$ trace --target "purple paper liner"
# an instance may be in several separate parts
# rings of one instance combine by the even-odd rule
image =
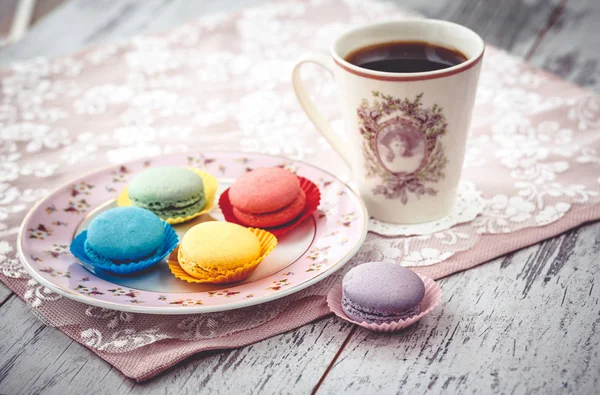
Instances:
[[[423,281],[425,286],[425,295],[420,304],[421,313],[407,319],[393,322],[380,324],[363,322],[358,322],[351,319],[346,315],[342,308],[341,302],[342,296],[342,284],[335,284],[328,294],[327,299],[328,306],[333,313],[340,318],[375,332],[392,332],[399,331],[408,327],[419,321],[423,317],[432,311],[439,303],[441,299],[441,291],[439,285],[432,279],[428,277],[419,275]]]

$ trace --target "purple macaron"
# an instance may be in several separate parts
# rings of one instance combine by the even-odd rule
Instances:
[[[349,271],[344,277],[342,285],[342,309],[350,319],[354,321],[380,324],[394,322],[407,319],[420,313],[420,303],[423,299],[425,294],[425,286],[419,276],[410,270],[397,264],[380,262],[370,262],[358,266]]]

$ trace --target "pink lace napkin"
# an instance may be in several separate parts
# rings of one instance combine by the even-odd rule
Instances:
[[[384,260],[415,267],[418,272],[436,279],[472,267],[495,257],[558,234],[587,221],[600,219],[598,196],[600,188],[600,100],[598,96],[535,69],[492,47],[486,51],[464,174],[465,181],[473,184],[486,203],[482,214],[471,222],[429,235],[389,238],[370,234],[356,257],[341,272],[298,294],[260,306],[223,313],[169,317],[124,313],[87,306],[58,296],[28,277],[17,258],[14,246],[20,222],[31,205],[47,191],[92,169],[137,158],[175,152],[196,153],[211,149],[253,151],[283,155],[324,166],[336,174],[348,175],[347,170],[300,110],[290,86],[291,65],[298,55],[307,50],[325,50],[334,37],[349,27],[374,21],[405,18],[407,14],[386,3],[341,0],[276,3],[230,15],[215,16],[160,34],[95,47],[75,55],[54,59],[38,59],[14,65],[0,74],[0,279],[25,300],[39,318],[86,346],[128,376],[140,381],[151,377],[198,351],[239,347],[296,328],[329,313],[324,296],[351,266],[365,261]],[[337,92],[330,76],[317,69],[307,69],[306,77],[325,113],[333,120],[338,119]]]

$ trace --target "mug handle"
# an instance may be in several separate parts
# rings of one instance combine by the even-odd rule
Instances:
[[[299,103],[309,118],[321,133],[342,158],[349,167],[351,167],[346,144],[335,132],[329,123],[317,109],[311,100],[301,80],[300,73],[301,66],[306,63],[314,63],[326,69],[334,75],[334,68],[333,60],[327,55],[316,53],[305,53],[297,60],[292,73],[292,82],[295,93]]]

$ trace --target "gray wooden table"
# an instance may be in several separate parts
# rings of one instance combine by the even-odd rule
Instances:
[[[25,304],[0,282],[0,394],[67,393],[262,393],[407,393],[600,394],[600,286],[594,285],[599,279],[600,224],[591,224],[440,282],[444,296],[443,305],[417,327],[394,335],[376,335],[330,317],[253,345],[230,351],[198,355],[150,381],[138,385],[57,330],[43,325],[31,314]],[[600,92],[600,0],[396,0],[428,16],[451,20],[468,26],[481,34],[486,41],[578,84]],[[91,44],[161,30],[195,17],[262,2],[258,0],[195,1],[191,0],[155,0],[137,1],[81,0],[66,2],[45,18],[16,46],[0,49],[0,65],[40,55],[52,56],[72,52]],[[495,283],[491,293],[487,284]]]

